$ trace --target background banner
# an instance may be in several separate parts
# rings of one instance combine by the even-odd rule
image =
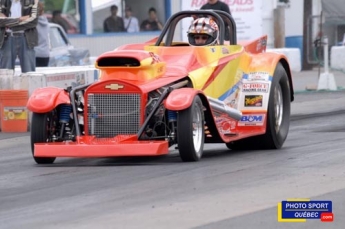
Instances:
[[[240,41],[251,40],[263,35],[263,27],[262,8],[263,0],[220,0],[229,6],[232,16],[233,16],[237,26],[237,40]],[[200,9],[202,5],[207,3],[207,0],[181,0],[181,10],[193,10]],[[191,22],[187,20],[183,20],[182,27],[182,40],[187,42],[187,32]]]

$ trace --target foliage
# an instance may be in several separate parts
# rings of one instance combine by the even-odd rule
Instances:
[[[45,0],[41,1],[44,2],[45,8],[46,13],[51,12],[55,10],[61,10],[63,9],[64,1],[66,0]]]

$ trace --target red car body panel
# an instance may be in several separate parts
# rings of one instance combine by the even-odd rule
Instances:
[[[27,107],[30,111],[38,113],[44,113],[48,112],[52,110],[56,107],[61,104],[70,104],[70,98],[68,94],[64,89],[53,87],[48,87],[44,88],[40,88],[34,91],[30,97],[27,103]]]

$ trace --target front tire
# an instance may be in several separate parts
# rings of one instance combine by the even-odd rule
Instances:
[[[288,77],[286,72],[283,66],[279,63],[278,63],[275,70],[271,86],[268,108],[267,116],[266,129],[266,133],[263,135],[248,138],[225,144],[230,149],[236,150],[255,149],[278,149],[282,147],[287,137],[289,131],[290,121],[291,100],[290,85]]]
[[[32,115],[31,128],[31,146],[32,154],[33,158],[37,164],[51,164],[55,161],[56,157],[35,157],[34,154],[34,145],[35,143],[39,143],[52,142],[52,137],[53,131],[55,127],[55,122],[53,112],[48,112],[50,113],[43,113],[45,114],[37,113],[33,113]]]
[[[177,123],[177,137],[179,153],[182,161],[186,162],[197,161],[201,159],[203,152],[204,140],[205,136],[204,131],[204,120],[203,105],[201,100],[199,96],[196,96],[193,101],[191,106],[184,110],[178,112]]]

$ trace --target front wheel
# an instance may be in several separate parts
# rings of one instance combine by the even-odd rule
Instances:
[[[193,101],[191,106],[184,110],[178,112],[177,123],[177,137],[179,153],[182,161],[186,162],[197,161],[201,159],[203,151],[204,141],[205,136],[204,131],[204,120],[203,105],[201,100],[199,96],[196,96]]]
[[[30,127],[31,133],[31,145],[32,155],[34,159],[37,164],[51,164],[55,161],[56,157],[35,157],[34,154],[34,145],[35,143],[39,143],[52,142],[53,135],[56,125],[56,121],[54,117],[54,112],[50,112],[48,113],[43,113],[45,114],[37,113],[33,113],[32,115],[31,128]]]

